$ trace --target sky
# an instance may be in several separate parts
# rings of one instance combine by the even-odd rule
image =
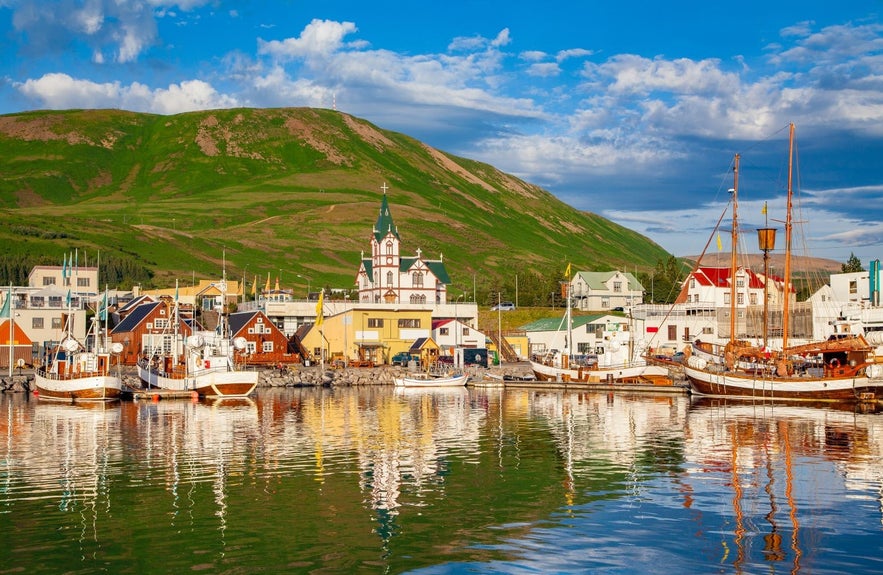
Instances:
[[[411,136],[446,152],[481,161],[542,187],[575,208],[597,213],[651,238],[672,254],[682,256],[717,251],[715,225],[723,216],[722,247],[728,252],[734,157],[739,154],[738,211],[741,250],[757,253],[755,227],[783,227],[787,192],[788,125],[794,123],[796,136],[793,173],[795,252],[846,262],[852,253],[865,263],[883,255],[883,0],[840,2],[822,0],[644,2],[449,0],[445,2],[318,0],[245,1],[207,0],[0,0],[0,114],[42,109],[109,108],[164,114],[219,108],[303,106],[333,108]],[[777,253],[782,251],[785,236],[780,230]]]

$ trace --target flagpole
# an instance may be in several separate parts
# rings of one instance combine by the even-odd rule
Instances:
[[[11,378],[13,374],[13,363],[14,357],[13,340],[14,334],[13,321],[12,300],[11,302],[12,294],[12,285],[10,282],[6,305],[9,315],[9,324],[10,328],[9,339],[9,377]]]

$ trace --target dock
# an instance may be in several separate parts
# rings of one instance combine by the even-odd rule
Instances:
[[[196,391],[188,390],[181,390],[183,391],[153,388],[149,389],[137,389],[128,387],[123,389],[123,397],[135,400],[143,400],[158,401],[162,399],[186,399],[195,400],[199,397]]]

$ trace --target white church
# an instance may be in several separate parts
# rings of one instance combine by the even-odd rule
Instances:
[[[423,257],[419,248],[414,257],[402,257],[400,236],[391,216],[386,193],[387,187],[385,183],[382,187],[384,192],[378,217],[373,229],[371,240],[371,258],[365,257],[364,251],[356,280],[360,303],[404,303],[437,305],[447,301],[446,295],[447,285],[451,283],[441,257],[437,260],[430,260]]]

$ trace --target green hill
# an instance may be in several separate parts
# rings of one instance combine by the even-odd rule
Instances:
[[[361,252],[366,249],[385,183],[406,254],[420,249],[430,258],[442,254],[453,281],[452,293],[473,290],[473,278],[478,278],[477,292],[513,291],[516,274],[520,293],[548,294],[570,261],[575,269],[602,270],[615,268],[646,271],[669,255],[651,240],[599,216],[573,209],[547,192],[485,164],[446,154],[400,133],[383,130],[363,120],[332,110],[298,108],[294,109],[231,109],[162,116],[114,110],[43,111],[0,116],[0,240],[6,246],[0,281],[8,282],[36,257],[61,265],[62,255],[76,249],[94,261],[97,253],[117,271],[110,282],[134,281],[163,286],[200,277],[218,277],[226,259],[226,272],[233,277],[282,276],[282,286],[305,291],[308,284],[352,288]]]

